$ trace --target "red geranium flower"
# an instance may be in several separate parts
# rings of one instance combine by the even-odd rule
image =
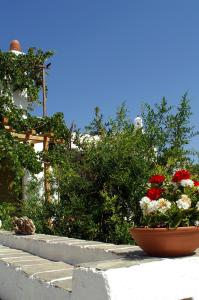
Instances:
[[[178,172],[177,170],[173,176],[172,181],[175,182],[180,182],[182,180],[186,179],[190,179],[190,175],[191,176],[189,171],[185,170],[179,170]]]
[[[163,183],[164,179],[165,181],[165,176],[161,175],[154,175],[150,177],[149,182],[150,183],[155,184],[159,184]]]
[[[199,186],[199,181],[193,180],[194,182],[194,186]]]
[[[160,198],[161,195],[163,191],[163,189],[158,188],[154,187],[152,188],[150,188],[147,192],[147,197],[151,199],[149,200],[158,200],[156,199]]]

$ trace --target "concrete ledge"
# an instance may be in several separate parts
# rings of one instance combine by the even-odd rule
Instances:
[[[71,299],[73,266],[60,262],[53,262],[31,254],[22,251],[0,246],[0,297],[4,300],[25,300],[29,299],[31,300],[35,299],[40,300],[49,299],[67,300]]]
[[[139,247],[135,246],[127,245],[117,245],[104,243],[93,241],[89,241],[56,236],[39,234],[28,236],[16,235],[11,232],[0,230],[0,244],[16,249],[20,249],[39,256],[52,260],[57,261],[61,261],[72,264],[77,264],[92,261],[98,261],[110,259],[115,259],[119,257],[135,254],[135,250],[139,250]]]
[[[104,267],[104,262],[97,263],[97,269],[93,264],[89,269],[88,266],[81,266],[74,270],[74,279],[73,288],[76,289],[81,296],[81,300],[93,299],[98,300],[182,300],[199,300],[199,274],[198,270],[199,264],[199,256],[176,259],[165,259],[137,264],[133,265],[132,261],[126,261],[125,266],[118,267],[118,263],[113,260],[113,268],[111,268],[111,262],[109,262],[109,268]],[[100,266],[101,265],[102,269],[100,272]],[[85,286],[85,280],[86,282],[86,289]]]
[[[4,246],[0,246],[0,297],[3,300],[25,300],[29,299],[46,300],[52,299],[61,300],[152,300],[199,300],[199,258],[197,254],[188,257],[172,259],[164,258],[164,259],[146,256],[138,247],[126,245],[116,245],[50,236],[41,235],[29,236],[17,236],[9,232],[0,231],[0,243],[8,244],[12,245],[11,248]],[[30,251],[21,251],[22,248],[30,249]],[[53,261],[49,260],[47,256],[53,257]],[[74,267],[69,261],[76,262]],[[38,252],[43,254],[38,256]]]

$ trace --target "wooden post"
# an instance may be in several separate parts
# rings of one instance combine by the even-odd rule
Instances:
[[[46,80],[45,76],[46,74],[46,70],[48,70],[51,64],[52,63],[50,63],[46,65],[44,64],[39,67],[42,68],[42,88],[43,94],[42,92],[43,96],[43,116],[44,118],[47,114],[46,101]]]
[[[50,184],[49,181],[50,170],[50,166],[48,162],[44,162],[44,185],[45,197],[45,201],[47,202],[51,202],[50,190],[51,190]],[[49,138],[50,137],[46,136],[44,138],[43,146],[44,152],[47,152],[49,147]]]
[[[55,138],[53,133],[43,134],[41,134],[37,135],[35,130],[31,130],[24,133],[17,133],[11,126],[7,125],[9,123],[8,120],[3,120],[4,127],[6,131],[11,133],[12,137],[13,137],[20,141],[25,142],[29,142],[34,148],[34,144],[39,143],[43,143],[43,152],[47,152],[49,147],[49,143],[55,143],[60,144],[64,143],[64,139],[57,139]],[[48,203],[52,201],[51,194],[51,185],[49,181],[50,171],[50,166],[49,162],[44,162],[44,183],[45,199]]]
[[[43,95],[43,117],[45,117],[47,113],[46,106],[46,85],[45,74],[45,70],[46,68],[44,64],[42,67],[42,79]]]

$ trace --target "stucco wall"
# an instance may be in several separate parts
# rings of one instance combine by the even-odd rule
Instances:
[[[186,299],[199,300],[199,258],[197,254],[191,256],[180,258],[162,258],[148,257],[138,247],[125,245],[118,245],[64,238],[47,235],[23,236],[16,236],[8,232],[0,231],[0,243],[6,244],[13,248],[20,248],[32,253],[46,257],[50,255],[52,259],[56,261],[66,259],[74,263],[71,293],[68,293],[60,288],[49,286],[45,282],[41,282],[35,278],[25,276],[21,269],[17,269],[13,264],[6,264],[3,257],[4,254],[0,254],[0,296],[5,300],[50,299],[63,300],[61,299],[70,300],[179,300]],[[87,263],[80,263],[85,260]],[[5,254],[5,249],[1,251]],[[74,261],[74,251],[76,256]],[[79,260],[80,264],[76,265]],[[13,250],[6,250],[9,252]]]

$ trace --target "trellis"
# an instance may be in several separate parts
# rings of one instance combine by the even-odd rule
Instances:
[[[53,133],[38,134],[37,135],[35,130],[34,129],[30,131],[19,133],[14,130],[9,124],[9,120],[8,119],[4,117],[2,122],[6,131],[10,132],[12,136],[13,137],[21,142],[28,142],[33,145],[39,143],[43,143],[43,151],[46,152],[48,151],[50,142],[51,143],[61,143],[65,142],[61,139],[55,139]],[[44,183],[45,199],[47,202],[51,202],[50,192],[51,188],[48,178],[50,173],[50,166],[49,162],[44,162]]]

